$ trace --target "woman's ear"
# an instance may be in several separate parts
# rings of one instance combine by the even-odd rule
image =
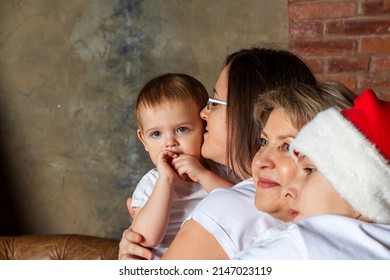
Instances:
[[[144,135],[140,129],[137,129],[137,135],[139,139],[142,143],[143,144],[146,151],[149,152],[146,141],[145,140]]]

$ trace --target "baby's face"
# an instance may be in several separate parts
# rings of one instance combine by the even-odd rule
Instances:
[[[290,183],[285,186],[283,191],[286,196],[290,196],[289,204],[291,208],[295,210],[296,214],[293,218],[294,222],[311,216],[323,214],[334,214],[356,218],[359,214],[355,211],[354,211],[348,202],[342,198],[329,181],[322,174],[308,157],[299,155],[297,164],[298,170],[294,179]]]
[[[186,154],[191,155],[199,159],[201,158],[200,152],[203,139],[204,127],[204,122],[200,117],[196,106],[186,106],[179,102],[169,103],[165,102],[154,108],[140,108],[140,120],[143,128],[138,130],[138,136],[144,145],[145,149],[149,152],[150,157],[155,165],[159,154],[162,150],[169,150],[178,154]]]

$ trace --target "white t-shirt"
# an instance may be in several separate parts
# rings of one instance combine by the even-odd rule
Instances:
[[[252,247],[236,255],[234,259],[253,260],[266,259],[270,260],[275,259],[280,259],[284,260],[291,259],[326,259],[339,260],[343,259],[356,260],[370,259],[374,260],[383,259],[390,259],[390,225],[368,223],[347,217],[335,215],[320,215],[307,218],[295,223],[287,223],[278,227],[270,229],[262,233]]]
[[[254,206],[255,188],[252,179],[248,179],[240,183],[229,189],[217,189],[213,191],[204,199],[199,203],[191,214],[186,220],[192,219],[196,221],[201,225],[215,237],[229,257],[230,259],[238,252],[250,246],[255,241],[259,234],[266,229],[279,225],[283,222],[274,218],[268,214],[260,211]]]
[[[169,222],[163,241],[152,250],[155,255],[155,259],[161,257],[167,249],[173,240],[180,228],[184,219],[188,216],[198,203],[201,200],[209,194],[197,183],[183,181],[181,184],[176,186],[173,193]],[[132,195],[132,207],[142,207],[145,205],[151,194],[158,178],[158,173],[156,169],[152,169],[141,179]]]

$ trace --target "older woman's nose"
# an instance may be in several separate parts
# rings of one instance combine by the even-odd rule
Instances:
[[[275,166],[274,160],[273,160],[272,156],[272,152],[270,148],[262,147],[256,154],[254,159],[256,167],[260,169],[267,168],[274,168]]]

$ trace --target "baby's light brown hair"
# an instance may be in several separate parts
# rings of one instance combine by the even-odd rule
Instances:
[[[141,90],[136,101],[136,118],[138,127],[142,127],[140,120],[140,108],[145,107],[152,108],[166,102],[180,102],[187,106],[195,106],[199,112],[206,106],[208,99],[208,94],[206,89],[200,81],[189,75],[180,73],[167,73],[156,77],[147,82]]]

